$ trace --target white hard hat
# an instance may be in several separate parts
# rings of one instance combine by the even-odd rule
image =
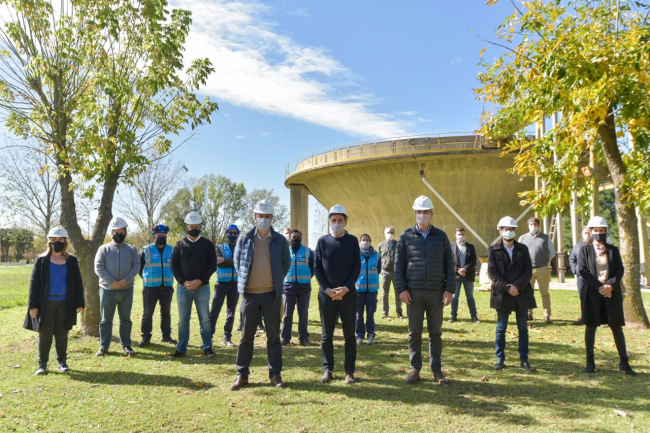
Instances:
[[[608,228],[608,225],[606,221],[603,217],[599,216],[594,216],[592,217],[591,217],[587,224],[588,227],[591,228],[601,227]]]
[[[430,198],[427,197],[423,195],[415,199],[414,203],[412,208],[415,210],[433,210],[434,206]]]
[[[503,227],[510,227],[517,228],[518,226],[516,220],[509,216],[506,216],[502,218],[498,221],[497,228],[499,230]]]
[[[62,237],[63,238],[68,238],[68,236],[67,232],[63,227],[59,226],[53,228],[51,228],[48,233],[47,237],[50,238]]]
[[[348,218],[348,214],[346,209],[343,205],[337,204],[330,209],[328,215],[328,219],[331,215],[336,214],[341,214]]]
[[[185,225],[186,224],[200,224],[202,223],[202,219],[198,212],[194,211],[190,211],[186,216],[184,220]]]
[[[127,222],[122,218],[120,217],[115,217],[110,221],[109,226],[109,230],[114,230],[123,228],[127,228],[128,226]]]
[[[265,200],[258,201],[255,205],[253,211],[256,214],[274,214],[274,204],[269,200]]]

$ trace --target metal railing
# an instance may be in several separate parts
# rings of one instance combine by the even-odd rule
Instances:
[[[484,137],[473,132],[450,132],[396,137],[377,140],[367,140],[323,149],[299,156],[287,164],[285,171],[285,179],[298,172],[344,162],[389,156],[410,155],[429,152],[463,150],[481,148],[485,141]]]

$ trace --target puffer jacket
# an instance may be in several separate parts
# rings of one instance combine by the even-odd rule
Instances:
[[[285,237],[278,233],[271,227],[270,229],[272,238],[269,246],[270,250],[271,264],[276,298],[282,297],[284,284],[284,279],[291,265],[291,258],[288,243]],[[257,230],[254,228],[245,235],[238,239],[235,249],[234,256],[234,267],[238,276],[238,292],[243,295],[248,282],[249,275],[253,260],[254,254],[254,237]]]
[[[400,235],[395,256],[395,285],[398,293],[412,289],[455,292],[454,268],[450,242],[446,234],[442,231],[432,226],[426,238],[417,230],[417,225],[406,230]]]

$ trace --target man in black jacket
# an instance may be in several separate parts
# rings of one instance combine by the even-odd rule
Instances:
[[[532,263],[527,246],[514,240],[515,231],[518,226],[515,220],[510,217],[503,217],[496,226],[504,240],[488,248],[488,273],[492,283],[491,292],[490,307],[496,310],[498,315],[496,330],[496,351],[497,361],[494,367],[496,371],[504,368],[506,342],[505,337],[510,313],[515,311],[519,337],[519,350],[521,365],[523,369],[529,372],[535,371],[528,361],[528,345],[529,341],[527,324],[528,316],[528,310],[536,308],[536,302],[530,280],[533,272]]]
[[[480,323],[477,315],[476,304],[473,293],[474,292],[475,270],[477,256],[473,245],[465,241],[465,228],[456,228],[456,242],[451,245],[452,254],[454,265],[454,270],[456,282],[456,288],[453,300],[451,304],[451,314],[450,323],[457,321],[457,315],[461,286],[464,287],[472,322],[476,323]]]
[[[441,329],[443,318],[443,307],[451,303],[455,289],[455,284],[451,246],[446,234],[432,225],[433,204],[427,196],[419,196],[413,206],[417,223],[415,226],[404,231],[398,240],[395,262],[395,282],[401,301],[407,304],[409,335],[409,352],[411,368],[410,373],[406,380],[407,385],[419,382],[422,365],[421,342],[425,313],[427,318],[427,329],[429,333],[429,348],[430,364],[434,381],[440,384],[449,383],[441,371],[441,358],[442,348]]]

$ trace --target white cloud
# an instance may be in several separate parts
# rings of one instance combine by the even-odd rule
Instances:
[[[236,138],[239,139],[243,139],[246,137],[242,135],[237,135]]]
[[[172,6],[190,9],[193,13],[193,26],[186,45],[186,61],[204,57],[210,58],[216,70],[210,77],[202,92],[214,97],[217,102],[224,101],[253,109],[298,119],[354,135],[372,138],[396,136],[406,134],[413,124],[412,120],[399,119],[387,114],[374,111],[371,105],[377,101],[377,96],[353,92],[355,85],[351,71],[321,48],[301,45],[276,31],[274,24],[265,19],[269,7],[256,2],[215,0],[175,0]]]
[[[449,62],[451,66],[457,66],[455,65],[461,63],[462,59],[461,57],[457,57],[455,58],[450,60]]]

